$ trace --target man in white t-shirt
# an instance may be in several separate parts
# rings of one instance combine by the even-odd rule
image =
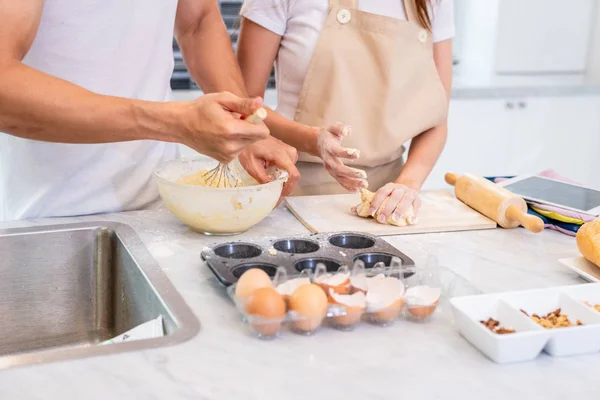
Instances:
[[[158,203],[158,193],[151,179],[151,172],[163,162],[178,156],[177,143],[181,143],[222,162],[229,162],[238,156],[248,171],[260,180],[267,180],[265,165],[273,164],[288,170],[297,179],[296,150],[270,137],[264,124],[253,125],[238,118],[238,114],[247,115],[262,105],[260,99],[247,99],[247,94],[216,0],[0,0],[0,133],[0,161],[0,221],[39,217],[82,215],[145,208]],[[174,31],[186,63],[193,78],[206,93],[227,91],[232,93],[207,94],[191,102],[170,102],[170,78],[173,68],[172,39]]]

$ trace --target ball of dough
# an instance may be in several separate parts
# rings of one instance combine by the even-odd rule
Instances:
[[[369,210],[372,202],[376,194],[365,189],[361,189],[361,203],[353,209],[354,213],[360,217],[367,218],[374,217],[377,221],[380,214],[385,208],[390,197],[387,197],[372,217]],[[416,223],[415,218],[414,209],[412,204],[405,214],[401,216],[398,220],[394,220],[391,215],[386,222],[387,224],[402,227]]]

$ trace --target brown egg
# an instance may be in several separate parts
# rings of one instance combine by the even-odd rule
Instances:
[[[303,285],[296,289],[290,298],[289,303],[290,310],[296,312],[300,316],[298,320],[293,322],[293,326],[296,330],[307,333],[315,331],[321,324],[327,312],[328,304],[327,296],[320,286],[314,284]]]
[[[276,288],[277,292],[283,296],[287,306],[289,307],[289,301],[291,296],[296,289],[301,286],[307,284],[311,284],[310,279],[306,277],[298,278],[288,280],[280,284]]]
[[[266,287],[272,287],[272,283],[271,279],[267,273],[260,269],[256,268],[252,268],[244,272],[236,284],[235,295],[241,299],[246,300],[250,296],[258,289]]]
[[[286,305],[283,297],[273,287],[265,287],[256,290],[248,299],[246,306],[246,313],[252,318],[249,318],[251,326],[254,331],[266,336],[274,336],[279,330],[286,311]]]

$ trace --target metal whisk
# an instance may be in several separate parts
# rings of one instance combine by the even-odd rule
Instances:
[[[242,182],[236,170],[230,168],[228,164],[219,163],[216,167],[208,171],[203,175],[206,185],[210,187],[236,187],[241,185]]]
[[[236,170],[230,168],[228,164],[219,163],[216,167],[208,171],[203,175],[206,186],[213,187],[237,187],[242,185],[242,181]],[[263,108],[259,108],[252,114],[244,118],[248,123],[257,124],[265,120],[267,116],[267,111]]]

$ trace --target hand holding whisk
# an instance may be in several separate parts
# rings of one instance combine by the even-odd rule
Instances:
[[[230,168],[228,164],[219,163],[216,167],[208,171],[203,175],[206,185],[212,187],[235,187],[242,186],[242,181],[237,172]],[[261,107],[252,114],[244,118],[247,122],[254,124],[258,124],[265,120],[267,116],[267,111]]]

